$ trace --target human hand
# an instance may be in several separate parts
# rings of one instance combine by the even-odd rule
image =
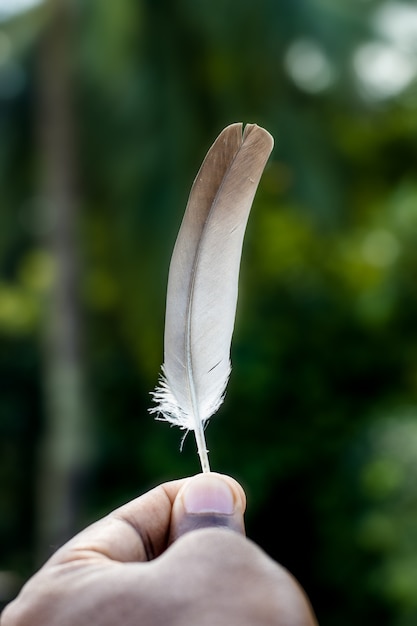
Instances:
[[[212,473],[165,483],[123,506],[81,532],[56,552],[26,584],[18,597],[3,612],[0,626],[113,626],[120,623],[124,626],[260,626],[316,626],[316,621],[304,593],[289,573],[244,536],[245,495],[239,484],[230,477]]]

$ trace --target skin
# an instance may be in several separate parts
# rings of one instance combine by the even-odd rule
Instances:
[[[318,626],[305,594],[291,575],[245,536],[243,516],[246,504],[245,494],[239,484],[230,477],[211,473],[165,483],[123,506],[87,528],[58,550],[26,584],[17,598],[4,609],[0,626],[112,626],[119,624],[126,626],[259,626]]]

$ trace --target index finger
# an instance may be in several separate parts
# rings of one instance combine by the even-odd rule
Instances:
[[[49,560],[49,564],[61,564],[70,562],[86,560],[96,562],[102,560],[109,561],[128,562],[147,561],[153,559],[164,551],[168,543],[172,506],[178,492],[188,479],[184,478],[159,485],[150,491],[115,510],[105,517],[91,525],[77,535],[57,551]]]

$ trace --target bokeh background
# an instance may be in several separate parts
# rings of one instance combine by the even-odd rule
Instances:
[[[248,494],[247,534],[298,577],[310,596],[322,626],[369,625],[416,626],[417,615],[417,3],[373,0],[37,0],[0,0],[0,600],[4,605],[55,547],[84,525],[160,482],[200,471],[192,435],[179,453],[181,433],[147,414],[161,363],[166,283],[170,256],[191,185],[204,154],[223,126],[236,121],[257,122],[275,136],[275,148],[260,185],[245,238],[237,319],[232,349],[233,370],[224,405],[206,430],[213,470],[231,474],[242,483]]]

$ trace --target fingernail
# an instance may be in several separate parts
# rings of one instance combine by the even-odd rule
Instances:
[[[186,512],[192,514],[207,513],[232,514],[235,508],[234,494],[226,482],[212,475],[204,474],[193,478],[185,487],[182,496],[183,504]]]

